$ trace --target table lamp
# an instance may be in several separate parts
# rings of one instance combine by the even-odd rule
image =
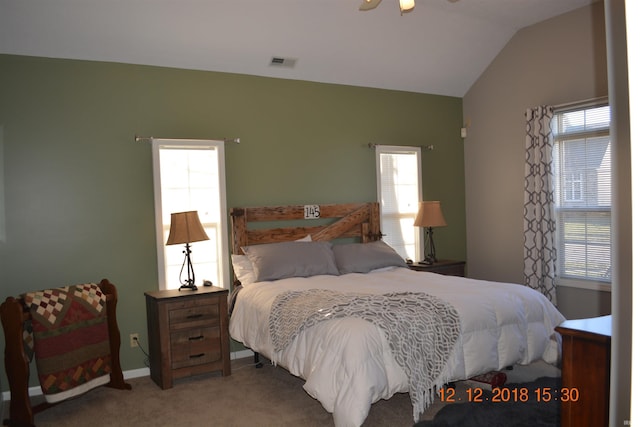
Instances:
[[[197,211],[190,211],[186,212],[171,213],[171,222],[169,234],[166,245],[185,244],[185,250],[183,251],[185,258],[180,273],[179,279],[181,284],[180,290],[185,289],[196,290],[194,271],[190,256],[191,252],[190,243],[209,239],[199,219]],[[185,265],[187,269],[187,277],[186,281],[182,281],[182,276]]]
[[[419,209],[413,226],[417,226],[425,228],[427,236],[427,243],[425,246],[425,259],[418,263],[430,265],[437,261],[436,252],[433,237],[433,228],[447,225],[442,213],[441,208],[440,201],[424,201],[420,203]],[[429,253],[426,252],[428,248]]]

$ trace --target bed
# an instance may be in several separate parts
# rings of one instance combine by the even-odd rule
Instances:
[[[559,362],[559,337],[553,329],[566,319],[542,294],[522,285],[491,282],[410,270],[399,256],[382,241],[378,203],[355,203],[351,204],[281,206],[232,209],[232,261],[236,278],[229,329],[232,338],[305,380],[304,390],[332,414],[336,426],[361,426],[367,417],[371,404],[399,393],[409,393],[413,407],[414,421],[438,396],[438,390],[446,384],[517,364],[527,364],[541,359],[554,364]]]

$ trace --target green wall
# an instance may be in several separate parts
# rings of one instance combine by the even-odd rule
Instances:
[[[434,151],[423,150],[424,199],[441,200],[448,227],[436,230],[438,254],[441,258],[465,259],[464,159],[460,128],[462,124],[462,98],[240,75],[109,63],[0,55],[0,127],[3,131],[4,179],[6,238],[0,242],[0,299],[27,291],[109,278],[119,289],[118,319],[123,339],[121,355],[125,371],[144,367],[142,352],[128,347],[128,333],[137,332],[146,348],[145,291],[157,288],[151,148],[149,144],[134,142],[134,135],[173,138],[201,138],[240,137],[241,143],[226,146],[227,207],[298,203],[337,203],[376,200],[375,152],[367,144],[434,145]]]

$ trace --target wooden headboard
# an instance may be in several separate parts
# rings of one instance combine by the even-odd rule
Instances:
[[[382,235],[380,231],[379,204],[375,202],[362,203],[309,205],[297,205],[258,207],[232,208],[230,212],[232,224],[232,253],[237,254],[242,254],[242,246],[258,244],[292,241],[310,235],[314,241],[327,241],[339,238],[354,237],[360,239],[363,243],[380,239]],[[267,224],[268,228],[260,227],[258,223],[298,222],[298,219],[304,222],[300,225],[277,227]],[[333,220],[328,224],[318,225],[316,220],[327,219]],[[309,225],[303,224],[308,221]]]

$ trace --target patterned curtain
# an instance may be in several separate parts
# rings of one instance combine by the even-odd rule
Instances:
[[[556,260],[555,235],[556,226],[554,213],[552,156],[553,140],[551,132],[551,121],[553,113],[551,107],[545,106],[541,106],[526,110],[526,141],[524,211],[524,280],[526,285],[537,290],[547,297],[552,303],[556,304],[555,265]]]

